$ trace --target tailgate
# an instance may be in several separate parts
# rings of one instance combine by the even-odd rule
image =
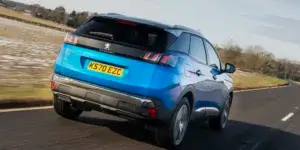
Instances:
[[[161,29],[143,24],[116,19],[99,17],[96,17],[77,29],[74,33],[68,35],[65,39],[65,46],[63,58],[61,66],[61,70],[60,74],[94,84],[140,95],[147,95],[147,89],[151,83],[152,77],[155,71],[157,62],[159,61],[161,55],[175,39],[172,35]]]

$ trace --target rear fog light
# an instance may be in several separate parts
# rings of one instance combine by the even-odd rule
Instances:
[[[157,110],[154,108],[148,108],[148,112],[150,117],[153,118],[155,118],[157,115]]]
[[[51,81],[50,84],[52,90],[55,89],[56,85],[54,81]]]

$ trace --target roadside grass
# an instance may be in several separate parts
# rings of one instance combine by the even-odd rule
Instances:
[[[288,83],[286,80],[284,80],[271,76],[264,75],[262,74],[239,71],[239,70],[233,75],[234,85],[234,89],[237,90],[249,89],[260,88],[276,86],[284,85]]]
[[[25,13],[20,12],[10,9],[2,7],[0,7],[0,15],[4,17],[4,16],[6,17],[19,19],[29,22],[27,23],[38,24],[45,25],[57,28],[68,30],[74,30],[73,28],[66,26],[62,24],[59,24],[51,21],[40,19],[29,15],[23,14]]]
[[[0,101],[13,100],[24,101],[29,100],[27,101],[38,100],[49,100],[53,97],[52,96],[50,88],[41,88],[23,87],[0,87]]]

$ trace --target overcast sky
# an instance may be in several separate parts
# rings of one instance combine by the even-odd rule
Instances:
[[[160,21],[171,24],[182,24],[196,29],[200,29],[203,34],[214,43],[219,44],[228,43],[232,37],[232,42],[243,46],[258,45],[263,46],[266,50],[271,52],[278,58],[288,58],[294,60],[300,60],[300,0],[15,0],[31,4],[36,3],[52,9],[59,5],[64,6],[69,13],[74,9],[78,11],[88,11],[101,13],[106,12],[115,12]]]

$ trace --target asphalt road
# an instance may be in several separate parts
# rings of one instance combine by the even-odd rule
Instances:
[[[203,123],[192,123],[189,127],[185,141],[183,145],[183,149],[192,150],[208,150],[212,149],[223,150],[295,150],[300,149],[300,116],[299,112],[300,104],[300,87],[293,85],[289,87],[247,92],[234,93],[234,101],[231,112],[230,121],[226,130],[221,133],[212,131]],[[140,150],[163,149],[154,145],[153,139],[151,133],[136,125],[125,120],[100,113],[94,112],[84,113],[78,121],[67,120],[56,115],[50,108],[49,110],[40,110],[17,112],[0,113],[0,149],[26,149],[30,150],[39,149],[50,149],[48,150],[65,149],[79,150],[88,149],[105,149],[114,150],[121,149]]]

